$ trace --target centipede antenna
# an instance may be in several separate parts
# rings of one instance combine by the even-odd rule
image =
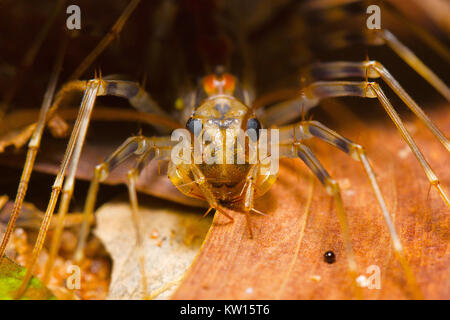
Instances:
[[[143,294],[143,298],[147,300],[149,296],[145,264],[145,259],[144,250],[143,246],[144,240],[140,231],[140,222],[138,206],[138,202],[136,188],[135,183],[138,175],[138,171],[136,166],[128,171],[127,176],[128,183],[127,184],[129,193],[130,205],[131,212],[133,225],[136,235],[136,242],[139,260],[139,264],[141,276],[141,281]]]
[[[418,73],[431,85],[440,93],[444,96],[446,100],[450,102],[450,88],[428,67],[407,47],[396,38],[392,33],[387,30],[383,30],[381,36],[397,55],[403,59],[408,65]]]
[[[424,28],[419,24],[412,22],[409,18],[402,14],[389,2],[383,1],[382,3],[384,15],[392,15],[392,19],[394,19],[407,27],[414,35],[418,37],[448,63],[450,63],[450,50],[444,45],[441,42],[438,38]]]
[[[58,0],[58,2],[54,8],[51,15],[47,20],[44,26],[36,37],[34,41],[23,58],[20,67],[12,81],[13,84],[11,89],[7,90],[2,102],[0,105],[0,121],[7,112],[10,106],[11,101],[13,100],[20,87],[22,81],[28,69],[32,66],[39,51],[43,43],[46,38],[51,27],[55,21],[66,0]]]
[[[90,66],[94,61],[106,48],[114,39],[116,39],[122,30],[125,24],[140,2],[140,0],[132,0],[125,9],[120,16],[111,29],[95,48],[91,52],[82,62],[79,66],[70,77],[71,81],[72,80],[78,79]]]

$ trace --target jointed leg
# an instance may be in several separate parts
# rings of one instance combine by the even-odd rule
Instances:
[[[305,99],[315,100],[319,100],[331,97],[350,96],[355,96],[367,98],[377,98],[396,126],[402,136],[421,165],[427,176],[432,186],[434,186],[447,206],[450,207],[450,201],[447,195],[443,189],[438,178],[431,168],[420,150],[407,130],[399,116],[382,90],[376,82],[361,82],[339,81],[325,81],[323,82],[315,82],[304,89]]]
[[[331,62],[314,64],[309,67],[304,74],[307,79],[311,82],[319,80],[325,80],[343,78],[348,77],[375,78],[381,77],[390,87],[403,101],[407,106],[430,130],[446,148],[450,152],[450,142],[428,117],[420,107],[401,86],[398,82],[380,62],[374,61],[364,61],[362,62]]]
[[[385,1],[383,2],[379,1],[379,3],[373,3],[381,6],[382,16],[382,26],[389,26],[395,24],[402,25],[404,29],[409,30],[409,34],[420,39],[426,45],[442,57],[446,62],[450,62],[450,52],[447,47],[439,41],[440,40],[420,25],[406,17],[400,12],[390,3]],[[328,49],[338,48],[344,46],[349,46],[355,43],[361,43],[374,46],[386,44],[372,34],[384,31],[382,30],[367,30],[364,25],[367,19],[366,11],[368,4],[363,1],[358,1],[359,9],[354,8],[351,12],[360,12],[359,19],[355,21],[361,26],[363,23],[364,28],[348,28],[346,32],[331,33],[313,40],[319,40],[322,46]],[[304,6],[303,14],[310,18],[312,10],[321,16],[321,20],[325,20],[325,23],[331,22],[334,27],[342,22],[348,21],[351,17],[352,13],[348,12],[344,13],[341,7],[340,14],[332,13],[328,9],[334,10],[336,6],[345,6],[345,1],[338,3],[332,0],[327,3],[326,1],[311,1]],[[356,1],[346,1],[350,3]]]
[[[129,197],[130,201],[133,224],[136,234],[136,243],[138,252],[141,277],[142,287],[144,300],[149,297],[149,293],[148,289],[145,265],[145,257],[144,252],[142,235],[140,231],[140,224],[138,208],[138,203],[136,190],[135,185],[136,180],[139,174],[137,169],[133,168],[127,173]]]
[[[134,155],[140,155],[147,152],[153,145],[149,143],[147,138],[140,136],[136,136],[128,139],[112,154],[103,162],[96,166],[93,179],[91,181],[84,209],[84,217],[82,226],[80,232],[77,247],[74,256],[74,262],[79,263],[84,257],[84,249],[89,230],[91,218],[94,210],[99,186],[100,182],[104,181],[112,170],[113,170],[122,162]]]
[[[47,284],[50,278],[51,273],[54,261],[59,250],[60,240],[61,235],[63,230],[64,222],[65,217],[68,210],[68,206],[69,202],[62,200],[67,205],[60,205],[58,213],[58,219],[56,229],[52,241],[49,257],[46,264],[43,279],[44,284]],[[94,177],[91,183],[91,188],[98,188],[98,181],[101,171],[97,167],[95,171]],[[85,218],[80,231],[80,235],[84,234],[86,231],[86,224],[90,222],[91,215],[86,216],[84,213],[84,218]],[[70,188],[66,191],[68,196],[64,195],[66,198],[70,199],[72,194],[72,190]],[[131,152],[135,152],[140,145],[135,146],[135,150],[131,150]],[[133,139],[138,139],[143,137],[136,137]],[[84,240],[86,238],[79,236]],[[87,201],[88,205],[91,201]],[[88,199],[90,199],[89,194],[88,195]],[[94,200],[93,200],[95,205],[95,198]],[[127,154],[131,155],[132,153]]]
[[[135,82],[120,80],[105,80],[107,84],[105,95],[112,95],[122,97],[129,100],[130,104],[139,111],[151,113],[159,115],[167,115],[156,102],[151,97],[139,83]]]
[[[301,90],[299,89],[292,92],[287,92],[286,99],[271,106],[262,110],[257,110],[258,119],[263,123],[265,127],[269,127],[282,125],[294,120],[298,118],[301,113],[305,114],[311,109],[316,106],[318,102],[314,100],[308,100],[301,96]],[[255,108],[258,108],[258,104]]]
[[[125,110],[115,110],[113,113],[103,107],[93,114],[101,119],[113,120],[121,117],[130,120],[134,121],[136,117],[142,120],[153,125],[159,129],[172,128],[174,129],[182,127],[179,123],[171,118],[164,112],[139,83],[130,81],[112,80],[103,79],[104,83],[107,84],[105,91],[102,95],[112,95],[128,99],[131,105],[142,113],[137,116],[132,116]],[[86,90],[87,81],[77,81],[67,82],[59,91],[56,96],[54,102],[48,111],[46,122],[50,124],[59,116],[54,113],[56,113],[66,97],[73,92],[78,92]],[[31,136],[37,125],[37,123],[24,122],[28,125],[14,136],[3,141],[0,141],[0,152],[8,146],[13,145],[17,148],[23,145]],[[64,110],[59,114],[65,119],[71,119],[72,115],[72,110]],[[15,117],[12,118],[16,121]]]
[[[47,20],[45,24],[39,33],[35,38],[31,46],[26,53],[21,62],[21,64],[12,82],[12,87],[8,90],[3,98],[3,100],[0,104],[0,121],[3,120],[4,116],[7,112],[9,108],[10,104],[18,91],[23,78],[28,70],[33,64],[38,53],[51,27],[57,18],[59,13],[63,7],[66,0],[59,0],[52,12],[51,16]]]
[[[24,200],[37,153],[39,148],[49,108],[52,101],[60,71],[62,66],[66,45],[66,43],[63,43],[57,58],[46,93],[45,93],[44,98],[39,115],[39,118],[31,139],[29,143],[26,159],[20,181],[14,205],[9,221],[0,245],[0,263],[2,259],[8,242]]]
[[[103,89],[102,80],[95,79],[88,82],[81,106],[80,111],[67,147],[61,166],[54,183],[48,206],[46,210],[32,254],[31,258],[27,265],[27,271],[15,298],[21,297],[25,291],[30,280],[39,255],[42,248],[57,201],[62,188],[66,171],[70,163],[69,173],[70,173],[64,186],[64,194],[61,206],[68,206],[75,176],[76,169],[84,140],[86,135],[90,117],[96,98]]]
[[[70,78],[70,79],[74,80],[80,78],[86,70],[92,63],[103,51],[120,33],[125,24],[138,5],[141,0],[132,0],[128,5],[105,37],[101,41],[86,58],[85,58],[81,64],[75,71]]]
[[[375,194],[392,239],[394,250],[401,264],[408,283],[415,298],[421,299],[422,295],[416,283],[414,275],[411,270],[405,256],[402,245],[398,236],[384,200],[383,196],[376,180],[375,175],[362,146],[356,144],[316,121],[303,121],[295,125],[279,129],[285,131],[291,131],[290,135],[294,141],[297,139],[307,139],[316,137],[332,145],[346,153],[356,160],[360,161],[372,187]]]
[[[280,157],[300,158],[317,177],[324,186],[329,194],[333,196],[335,200],[337,213],[341,228],[345,247],[348,257],[348,267],[353,283],[357,297],[360,298],[361,296],[360,290],[356,282],[357,272],[357,268],[351,243],[347,217],[344,208],[339,186],[337,182],[333,180],[317,158],[308,147],[297,142],[286,145],[280,145]]]
[[[55,103],[49,108],[48,112],[43,112],[30,144],[29,152],[27,155],[27,164],[24,170],[19,188],[17,199],[9,222],[8,227],[0,247],[0,252],[2,253],[9,239],[9,235],[13,229],[25,195],[34,160],[39,144],[45,122],[49,120],[56,110],[68,91],[75,91],[91,90],[88,82],[82,81],[73,81],[64,86],[59,93]],[[111,30],[107,35],[88,57],[82,63],[72,76],[72,79],[77,79],[95,59],[120,32],[123,26],[141,0],[132,0]],[[68,161],[71,157],[70,142],[63,163],[66,167],[61,167],[59,177],[55,182],[53,189],[50,203],[46,213],[51,218],[57,200],[64,176]],[[29,268],[25,279],[18,293],[18,296],[22,295],[31,276],[31,272]],[[29,266],[33,267],[38,254],[39,254],[41,245],[37,242],[35,248],[37,254],[33,253],[33,258]],[[39,234],[45,238],[46,230],[48,227],[49,220],[45,229],[44,221]],[[63,204],[69,202],[71,195],[69,191],[63,199]],[[62,224],[65,215],[61,215],[59,224]],[[73,165],[75,172],[77,165],[77,159]],[[71,139],[76,138],[74,129]],[[83,116],[89,117],[91,110]],[[62,206],[62,212],[68,209]],[[65,2],[61,0],[59,5]],[[92,102],[92,107],[95,100],[95,97]],[[98,87],[95,91],[98,93]],[[81,110],[79,115],[82,115]]]
[[[135,185],[136,179],[149,161],[154,160],[165,160],[169,159],[171,144],[170,138],[167,137],[157,138],[133,137],[124,142],[106,161],[96,167],[94,180],[91,183],[85,207],[84,217],[85,217],[80,235],[79,242],[75,254],[75,261],[80,261],[83,256],[83,252],[86,240],[88,234],[90,217],[92,216],[98,189],[98,184],[107,177],[109,172],[126,159],[133,155],[138,155],[139,157],[134,167],[128,171],[127,177],[133,224],[136,231],[136,236],[142,284],[145,299],[148,295],[148,289],[145,268],[145,261],[143,251],[143,240],[139,228],[139,218],[137,197]]]
[[[387,30],[383,30],[380,34],[380,37],[413,69],[418,73],[450,102],[450,88],[430,69],[426,65],[407,47],[398,40],[392,33]]]
[[[129,100],[130,104],[139,111],[153,113],[160,115],[167,115],[157,104],[139,83],[131,81],[104,79],[100,77],[104,85],[104,90],[98,94],[101,95],[109,95],[121,97]],[[61,88],[56,96],[55,100],[50,109],[47,119],[48,120],[52,117],[67,96],[73,92],[77,92],[86,90],[88,81],[75,80],[67,83]]]
[[[450,102],[450,88],[429,68],[407,47],[402,43],[387,29],[378,29],[370,30],[361,25],[358,20],[359,31],[350,30],[350,28],[345,29],[334,32],[326,33],[320,37],[314,38],[313,42],[318,41],[321,47],[328,49],[338,49],[360,43],[371,46],[375,46],[388,45],[395,53],[439,92]],[[414,35],[420,37],[430,48],[435,50],[439,54],[448,62],[450,58],[450,54],[449,50],[430,34],[403,17],[394,10],[387,3],[383,3],[383,21],[389,20],[398,22],[400,19],[403,25],[408,29],[412,30]],[[332,20],[334,18],[341,19],[345,25],[344,19],[350,20],[351,14],[347,13],[346,15],[338,14],[326,14],[327,10],[324,9],[340,6],[346,3],[338,4],[333,0],[328,3],[323,1],[317,2],[312,1],[304,6],[307,16],[311,14],[307,11],[323,12],[325,20]],[[367,6],[363,4],[360,9],[364,15],[366,7]],[[330,25],[335,26],[339,24],[339,21],[335,21]],[[337,17],[347,16],[345,19]],[[365,21],[365,19],[360,20]]]
[[[370,30],[370,33],[364,33],[360,34],[361,38],[369,45],[382,45],[386,44],[404,61],[423,78],[441,94],[444,96],[447,101],[450,101],[450,88],[428,67],[407,47],[396,38],[390,31],[385,29],[386,30]],[[335,42],[339,43],[348,41],[351,37],[351,33],[342,32],[338,34],[331,34],[326,37],[327,41],[327,46]],[[350,45],[354,43],[346,43],[346,45]]]
[[[162,115],[164,113],[138,83],[126,81],[121,81],[97,79],[88,81],[73,81],[66,84],[62,87],[56,96],[53,104],[42,111],[37,125],[29,146],[30,149],[27,158],[18,192],[17,199],[7,229],[0,246],[0,253],[4,252],[22,205],[25,196],[35,157],[39,146],[45,123],[53,116],[60,106],[67,95],[73,92],[85,90],[87,92],[92,89],[92,83],[96,82],[100,85],[96,92],[96,96],[105,95],[115,95],[129,99],[130,103],[138,109],[145,111],[153,111]],[[177,123],[169,119],[161,119],[166,121],[158,121],[158,124],[166,126],[177,127]],[[81,117],[81,110],[75,123],[74,134],[79,126],[78,119],[84,119],[85,114]],[[67,161],[69,161],[71,154],[67,154]]]

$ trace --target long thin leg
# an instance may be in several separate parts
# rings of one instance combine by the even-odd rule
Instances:
[[[167,115],[159,105],[151,97],[146,91],[139,83],[135,82],[119,80],[104,80],[107,82],[106,95],[112,95],[122,97],[128,99],[131,105],[139,111],[151,113],[159,115]]]
[[[79,81],[79,80],[69,82],[62,87],[57,94],[53,103],[40,118],[36,130],[30,143],[31,148],[27,157],[27,163],[33,163],[36,155],[40,141],[43,132],[44,124],[49,121],[61,105],[65,98],[73,92],[86,90],[86,93],[89,89],[89,83],[93,81],[100,81],[102,85],[102,89],[98,91],[97,95],[113,95],[123,97],[129,99],[130,103],[138,109],[146,111],[152,111],[159,113],[157,125],[172,127],[178,127],[179,124],[165,116],[163,111],[157,105],[147,92],[136,82],[124,81],[106,80]],[[30,175],[33,167],[26,164],[19,188],[18,195],[18,200],[15,205],[5,234],[0,247],[0,252],[5,250],[7,244],[21,208],[26,192]]]
[[[30,142],[31,149],[27,154],[26,164],[25,164],[15,203],[7,229],[3,238],[0,249],[4,251],[8,242],[16,221],[21,209],[26,193],[30,176],[32,171],[32,164],[36,156],[45,124],[58,108],[67,94],[74,91],[80,91],[85,90],[85,94],[67,149],[63,159],[63,163],[59,171],[53,187],[49,205],[45,216],[52,215],[61,189],[67,167],[71,157],[75,143],[79,134],[80,128],[80,121],[91,111],[87,110],[91,107],[90,103],[94,104],[95,98],[89,98],[92,91],[98,92],[98,89],[96,89],[86,81],[75,81],[69,83],[62,87],[56,96],[54,102],[46,111],[41,113],[36,130]],[[42,222],[48,225],[51,219]],[[22,291],[20,295],[24,293]]]
[[[138,206],[135,182],[140,173],[145,167],[148,162],[152,160],[169,160],[172,143],[169,137],[158,137],[148,138],[139,136],[127,139],[121,146],[102,163],[97,166],[95,170],[95,175],[92,181],[89,189],[84,212],[84,218],[79,237],[79,241],[74,255],[74,259],[76,263],[80,262],[84,256],[84,249],[89,229],[89,223],[93,214],[98,191],[99,183],[107,178],[108,174],[121,163],[133,155],[139,156],[135,166],[129,170],[127,176],[130,201],[132,213],[133,224],[135,228],[137,237],[137,246],[139,253],[139,259],[144,295],[148,297],[148,292],[145,268],[145,263],[142,245],[143,241],[139,228],[139,221]],[[59,241],[57,241],[54,246],[59,248]]]
[[[51,120],[55,113],[62,103],[65,97],[67,97],[70,93],[75,92],[84,92],[87,87],[87,81],[74,81],[67,83],[58,91],[52,104],[48,110],[46,115],[45,122],[46,125]],[[5,140],[1,142],[0,147],[0,153],[8,146],[13,145],[17,148],[21,147],[24,144],[28,141],[37,127],[37,123],[28,124],[30,122],[27,122],[28,125],[19,133],[14,138]],[[17,122],[15,117],[13,117],[13,121]],[[6,117],[4,121],[8,120]],[[32,128],[31,132],[29,128]],[[77,111],[79,110],[77,107]]]
[[[403,88],[384,66],[379,61],[364,61],[362,62],[337,62],[317,63],[312,65],[305,70],[304,75],[309,82],[350,77],[373,78],[381,77],[402,100],[405,104],[429,129],[446,148],[450,152],[450,142],[428,117],[420,107]]]
[[[443,136],[417,104],[407,93],[383,65],[376,61],[366,61],[362,62],[341,62],[319,63],[311,65],[303,71],[303,76],[311,82],[315,80],[335,79],[353,76],[375,78],[381,77],[396,93],[405,103],[429,128],[438,139],[450,150],[450,145],[447,139]],[[437,90],[450,102],[450,90],[446,84],[435,74],[408,48],[401,43],[392,33],[387,30],[383,30],[361,35],[365,37],[369,44],[377,45],[386,43],[392,47],[404,60]],[[266,118],[270,126],[282,124],[294,119],[299,109],[307,111],[316,105],[315,101],[305,101],[289,92],[284,92],[285,96],[289,97],[291,100],[283,99],[278,100],[285,100],[269,108],[261,116],[263,122]],[[338,41],[339,43],[349,41],[350,37],[345,37]],[[255,109],[262,106],[260,102],[256,101]],[[350,46],[351,42],[345,44]],[[327,40],[327,45],[331,42]]]
[[[74,259],[75,263],[79,263],[84,257],[84,249],[90,226],[91,217],[92,217],[96,202],[98,190],[100,182],[105,180],[111,171],[124,161],[134,155],[138,155],[147,150],[151,145],[145,141],[147,138],[140,136],[132,137],[128,139],[112,154],[103,162],[96,166],[93,179],[91,181],[84,209],[84,216],[83,223],[80,230],[78,242],[74,255]]]
[[[0,106],[0,120],[3,120],[4,115],[6,114],[9,108],[11,102],[18,91],[23,78],[28,70],[32,65],[51,27],[56,19],[66,0],[59,0],[52,12],[51,16],[47,20],[45,24],[39,33],[35,38],[31,46],[26,53],[21,63],[20,68],[12,81],[13,85],[6,93]]]
[[[347,218],[344,207],[339,186],[337,182],[333,179],[330,176],[323,166],[308,147],[298,142],[296,142],[286,146],[280,146],[280,157],[300,158],[317,177],[324,186],[329,194],[333,196],[335,200],[337,213],[342,232],[345,247],[348,257],[348,268],[354,287],[357,298],[361,298],[361,292],[356,282],[357,272],[357,265],[354,256],[353,249],[351,244]]]
[[[48,284],[50,277],[54,261],[59,250],[60,240],[64,225],[64,220],[68,210],[69,200],[63,201],[64,205],[60,205],[58,213],[58,219],[57,226],[54,233],[50,250],[49,257],[46,264],[43,279],[43,284]],[[118,161],[122,161],[130,156],[140,148],[140,145],[144,139],[143,137],[134,137],[127,140],[125,144],[118,149],[123,150],[123,159],[119,158]],[[95,194],[96,194],[98,187],[99,179],[104,173],[105,167],[109,162],[106,164],[97,166],[95,172],[93,180],[92,179],[90,190],[94,188]],[[80,239],[85,240],[84,234],[88,232],[88,226],[85,224],[90,222],[91,215],[86,215],[86,212],[84,215],[84,222],[80,231]],[[73,191],[73,187],[64,191],[63,200],[65,195],[70,200]],[[89,209],[92,201],[92,208],[95,204],[95,197],[93,200],[89,201],[92,197],[91,195],[92,191],[88,194],[88,199],[87,204]],[[112,168],[117,164],[112,163]],[[68,176],[72,176],[70,172],[69,172]],[[75,166],[71,167],[75,169]]]
[[[303,94],[299,99],[299,110],[301,110],[301,104],[309,107],[317,104],[323,99],[332,97],[351,96],[357,96],[367,98],[378,98],[378,99],[396,126],[406,142],[424,170],[430,183],[435,187],[441,197],[448,207],[450,207],[450,200],[441,185],[439,180],[433,171],[413,139],[405,127],[401,119],[380,87],[377,82],[323,81],[318,81],[310,84],[303,90]],[[350,62],[338,62],[317,64],[312,66],[306,73],[310,81],[319,78],[361,77],[366,75],[369,77],[382,77],[401,98],[405,103],[431,131],[448,150],[450,150],[450,144],[448,139],[444,135],[433,123],[422,110],[382,65],[373,61],[352,63]],[[290,113],[293,119],[300,114]]]
[[[70,79],[74,80],[79,78],[86,70],[92,63],[103,51],[120,33],[124,26],[127,21],[136,8],[140,1],[141,0],[132,0],[128,5],[105,37],[101,41],[93,50],[83,61],[80,65],[71,76]]]
[[[398,40],[391,32],[387,30],[383,30],[380,34],[380,36],[407,64],[418,73],[431,85],[439,92],[450,102],[450,88],[430,69],[426,65],[407,47]]]
[[[406,46],[387,29],[378,29],[370,30],[360,27],[358,29],[363,31],[343,30],[329,33],[313,39],[314,42],[318,41],[321,46],[328,49],[347,47],[359,43],[372,46],[388,45],[396,54],[421,76],[450,102],[450,88]],[[383,22],[385,18],[397,21],[401,19],[406,28],[415,31],[414,35],[419,37],[429,46],[444,58],[448,63],[450,56],[449,50],[430,34],[416,26],[416,25],[400,15],[390,6],[383,3],[382,9],[385,14],[383,17]],[[328,11],[323,9],[344,5],[345,3],[339,4],[334,1],[320,1],[318,2],[312,1],[303,6],[306,11],[315,11],[319,12],[323,10],[324,14],[325,20],[330,20],[334,17],[338,17],[341,15],[325,14]],[[338,25],[339,21],[334,21],[334,25]],[[347,19],[351,17],[347,14]]]
[[[62,206],[68,205],[70,198],[69,190],[73,187],[74,177],[79,158],[86,134],[90,117],[97,95],[104,90],[102,80],[95,79],[88,82],[87,86],[78,117],[71,135],[67,149],[63,159],[62,164],[53,185],[49,203],[44,216],[32,254],[31,258],[27,264],[27,271],[20,287],[16,294],[16,298],[20,298],[25,291],[30,280],[39,255],[42,248],[59,195],[62,189],[66,171],[70,164],[69,172],[71,173],[64,185],[64,194]]]
[[[175,129],[183,127],[183,125],[167,115],[159,115],[145,112],[114,108],[104,107],[97,105],[92,115],[92,120],[111,121],[131,121],[145,123],[153,126],[163,132],[169,129]],[[15,134],[7,137],[3,137],[0,141],[0,154],[7,146],[13,146],[17,149],[22,147],[31,137],[38,123],[32,123],[38,116],[32,117],[37,113],[32,110],[23,110],[12,113],[5,118],[5,121],[13,121]],[[59,110],[56,115],[53,111],[53,117],[48,117],[47,125],[51,132],[56,137],[64,137],[66,127],[64,122],[69,120],[74,121],[77,115],[78,109],[73,107]]]
[[[140,111],[145,112],[154,113],[160,115],[166,115],[166,114],[151,97],[139,83],[131,81],[113,80],[102,79],[104,85],[104,89],[101,95],[111,95],[126,98],[133,107]],[[88,81],[74,80],[67,83],[60,89],[55,98],[54,102],[50,108],[47,120],[49,120],[55,113],[61,105],[65,98],[73,92],[85,91],[87,86]]]
[[[283,128],[279,130],[295,131],[290,133],[294,139],[307,139],[314,136],[332,145],[348,154],[354,159],[360,161],[367,176],[374,192],[391,236],[393,243],[394,250],[401,264],[407,281],[415,298],[422,299],[423,297],[417,284],[413,273],[407,261],[402,245],[390,216],[381,191],[375,177],[375,175],[363,147],[338,134],[317,121],[302,121],[296,125]]]
[[[319,100],[331,97],[351,96],[355,96],[367,98],[377,98],[395,125],[422,167],[426,174],[430,184],[434,186],[445,203],[450,209],[450,200],[442,187],[439,180],[413,139],[407,130],[399,116],[382,90],[379,85],[375,82],[325,81],[323,82],[315,82],[304,89],[305,99]]]
[[[136,243],[138,252],[141,277],[142,287],[144,299],[148,299],[149,295],[146,273],[145,264],[145,256],[144,252],[142,234],[140,231],[140,221],[139,216],[137,195],[136,190],[135,183],[138,176],[138,169],[134,168],[127,172],[129,197],[130,201],[131,209],[133,224],[136,234]]]
[[[63,59],[67,43],[68,42],[64,41],[57,56],[57,60],[53,69],[48,87],[45,93],[44,98],[39,115],[39,118],[31,139],[29,143],[26,159],[20,181],[13,209],[4,235],[0,247],[0,263],[2,259],[8,242],[24,200],[37,153],[38,152],[49,108],[52,101],[60,71],[63,63]]]
[[[401,42],[388,30],[384,29],[385,30],[370,30],[370,33],[366,33],[358,34],[361,39],[368,45],[382,45],[386,44],[404,61],[442,95],[448,101],[450,101],[450,88],[418,57],[406,46]],[[332,46],[334,42],[341,44],[342,43],[346,46],[352,45],[355,41],[347,40],[350,39],[355,38],[351,32],[341,32],[338,34],[329,34],[325,40],[328,46]]]
[[[353,8],[351,12],[345,10],[345,5],[349,2],[357,2],[355,1],[342,1],[339,3],[334,0],[326,1],[310,1],[302,6],[301,10],[307,18],[312,16],[310,11],[314,11],[313,16],[320,16],[321,21],[324,21],[323,25],[328,24],[334,26],[344,23],[353,17],[357,17],[358,14],[354,15],[351,13],[359,12],[360,19],[355,22],[364,24],[367,18],[366,9],[369,4],[359,1],[359,9]],[[403,30],[408,30],[410,34],[418,38],[448,62],[450,61],[450,51],[432,34],[415,22],[406,17],[394,6],[389,2],[385,2],[373,3],[381,6],[382,16],[382,26],[389,26],[395,24],[402,25]],[[351,45],[356,42],[361,42],[368,45],[382,45],[385,43],[370,36],[370,33],[377,32],[381,30],[365,30],[361,27],[345,32],[341,32],[340,36],[336,37],[339,33],[332,33],[317,39],[322,46],[327,49]],[[336,12],[337,6],[341,7],[338,13]]]
[[[295,91],[295,97],[290,97],[286,100],[277,103],[263,110],[257,111],[258,119],[267,127],[282,125],[288,123],[293,120],[297,119],[301,113],[305,113],[317,105],[317,101],[309,100],[305,100],[301,95],[301,90],[299,89]]]

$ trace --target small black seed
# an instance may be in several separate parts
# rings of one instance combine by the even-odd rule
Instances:
[[[324,261],[328,263],[329,264],[331,264],[335,262],[336,261],[336,257],[334,253],[335,252],[329,251],[328,251],[324,253]]]

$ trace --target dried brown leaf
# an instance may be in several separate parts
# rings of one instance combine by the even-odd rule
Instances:
[[[163,204],[159,201],[150,203],[147,201],[140,206],[140,228],[144,241],[143,250],[145,254],[146,273],[148,280],[149,293],[152,298],[159,299],[168,299],[179,284],[182,277],[191,264],[199,250],[211,223],[211,218],[201,219],[201,215],[194,209],[187,209],[172,205]],[[113,261],[113,268],[108,299],[142,299],[143,297],[139,267],[139,257],[137,251],[135,230],[131,218],[130,205],[126,202],[104,204],[97,212],[97,226],[94,232],[103,242]]]
[[[177,299],[346,299],[353,298],[350,279],[347,274],[346,255],[332,199],[299,161],[295,160],[281,161],[279,179],[270,192],[257,202],[257,209],[265,212],[267,216],[252,216],[255,238],[249,239],[243,215],[235,214],[235,223],[223,225],[225,218],[217,216],[199,255],[192,266],[184,281],[172,298]],[[424,173],[413,155],[408,151],[392,123],[386,122],[359,123],[351,121],[352,125],[345,124],[341,132],[365,146],[367,150],[413,271],[425,297],[429,299],[449,299],[450,295],[448,246],[449,240],[448,218],[449,210],[434,189],[428,195],[429,185]],[[390,242],[390,237],[372,191],[359,163],[320,142],[313,144],[319,158],[341,185],[345,208],[349,218],[351,236],[360,275],[368,276],[366,268],[374,264],[381,269],[381,290],[363,289],[364,299],[402,299],[411,297],[398,261],[395,258]],[[434,138],[418,120],[407,121],[407,127],[411,130],[448,192],[450,185],[449,154]],[[450,114],[446,105],[430,115],[445,133],[450,132]],[[328,264],[323,261],[323,253],[331,249],[336,255],[336,263]]]

